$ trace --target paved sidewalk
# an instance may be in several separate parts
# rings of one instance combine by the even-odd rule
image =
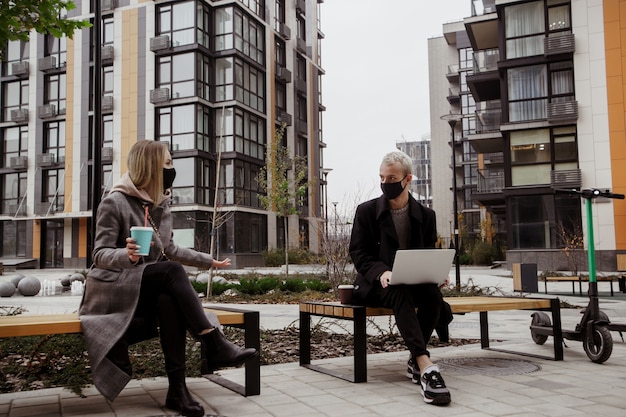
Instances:
[[[452,403],[446,407],[437,407],[423,403],[419,388],[405,377],[407,352],[399,352],[368,355],[368,383],[354,384],[300,367],[295,363],[261,367],[261,396],[243,397],[203,378],[188,379],[188,385],[193,394],[204,405],[207,415],[252,417],[281,416],[413,416],[417,414],[438,416],[623,416],[626,403],[626,347],[618,332],[613,332],[613,354],[605,364],[594,364],[586,356],[580,342],[566,340],[565,361],[553,361],[497,352],[481,350],[479,344],[431,349],[432,360],[442,367],[442,374],[452,394]],[[137,417],[178,415],[163,406],[168,385],[165,378],[133,380],[114,403],[109,403],[93,388],[86,389],[84,399],[60,388],[5,394],[0,395],[0,417],[47,416],[125,416]],[[530,312],[507,311],[489,313],[490,339],[502,341],[491,345],[518,351],[551,355],[553,351],[552,337],[542,347],[533,343],[529,333]],[[31,314],[76,310],[81,297],[64,295],[47,297],[13,297],[0,299],[0,305],[25,305]],[[281,328],[297,320],[297,305],[245,305],[261,311],[261,326],[265,328]],[[506,294],[512,291],[512,281],[506,270],[485,270],[468,268],[462,270],[463,283],[471,278],[479,286],[499,286]],[[479,314],[472,313],[456,316],[450,326],[451,338],[479,337]],[[614,322],[626,323],[626,301],[617,297],[601,299],[601,307]],[[581,318],[577,309],[564,309],[562,313],[563,329],[572,329]],[[346,357],[313,362],[331,367],[351,369],[353,357]],[[572,285],[566,283],[563,288],[549,287],[564,294],[561,298],[575,305],[585,305],[588,299],[566,295]],[[243,368],[221,371],[226,377],[243,382]]]

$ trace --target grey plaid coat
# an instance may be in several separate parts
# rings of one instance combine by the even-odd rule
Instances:
[[[113,401],[130,380],[129,376],[105,357],[110,350],[124,335],[133,343],[158,336],[156,318],[143,322],[138,326],[133,320],[138,301],[143,272],[146,265],[159,261],[163,252],[172,261],[205,269],[211,267],[212,259],[210,255],[190,249],[177,246],[172,239],[172,221],[168,197],[154,209],[152,203],[146,200],[147,196],[136,189],[126,174],[121,181],[100,204],[97,211],[97,223],[93,254],[93,264],[87,276],[85,290],[79,311],[80,318],[92,371],[95,386],[108,400]],[[130,227],[144,224],[144,208],[147,204],[150,209],[150,213],[157,227],[159,236],[153,234],[153,244],[142,265],[134,265],[128,257],[125,240],[130,234]],[[219,325],[214,319],[210,322]]]

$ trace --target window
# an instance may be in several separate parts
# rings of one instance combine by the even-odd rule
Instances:
[[[1,212],[11,216],[15,216],[19,209],[21,213],[25,213],[25,197],[27,189],[27,172],[21,172],[19,173],[8,173],[1,176],[2,180],[0,184],[2,187],[2,203]]]
[[[229,7],[215,10],[215,49],[218,51],[233,49],[234,45],[233,36],[233,8]]]
[[[300,40],[306,41],[306,19],[297,14],[296,19],[297,39],[302,39]]]
[[[161,107],[157,109],[157,118],[158,124],[157,128],[159,141],[170,142],[172,151],[177,151],[187,149],[196,149],[208,152],[212,152],[212,148],[210,142],[210,117],[209,110],[201,105],[188,104],[186,105],[171,107]]]
[[[236,108],[233,121],[232,108],[227,114],[225,118],[224,133],[222,147],[222,152],[237,152],[260,160],[264,160],[266,140],[265,135],[265,123],[264,119],[248,112]],[[216,112],[217,116],[221,118],[221,112]],[[215,135],[219,135],[218,131]],[[215,125],[220,127],[220,124]]]
[[[102,80],[102,95],[113,95],[114,89],[114,77],[113,66],[106,66],[108,67],[103,67],[102,71],[103,75]]]
[[[235,10],[235,30],[234,34],[235,38],[235,49],[236,49],[260,64],[264,64],[264,35],[263,26],[238,10]]]
[[[44,103],[54,105],[58,114],[66,114],[66,76],[65,72],[60,74],[49,75],[45,76],[45,90]]]
[[[194,197],[194,188],[197,178],[195,169],[196,165],[196,158],[178,158],[173,160],[173,164],[177,172],[176,179],[172,188],[172,197],[178,200],[177,204],[189,204],[196,203],[196,199]]]
[[[264,100],[265,94],[265,80],[264,73],[240,59],[235,59],[235,99],[239,102],[244,104],[260,112],[265,112],[265,104]]]
[[[261,191],[256,180],[258,176],[261,164],[256,164],[241,160],[231,160],[222,161],[221,171],[219,181],[219,195],[218,204],[231,205],[240,205],[258,208],[262,207],[258,197]]]
[[[232,218],[228,219],[219,229],[218,241],[218,245],[222,254],[227,253],[259,253],[267,247],[267,218],[265,215],[241,212],[235,212]]]
[[[56,156],[55,161],[58,162],[63,162],[65,159],[65,121],[55,121],[44,124],[44,147],[43,152],[52,154]]]
[[[275,0],[274,27],[276,31],[280,32],[282,25],[286,23],[285,4],[285,0]]]
[[[519,186],[545,184],[550,184],[550,172],[553,170],[557,171],[574,169],[578,169],[577,158],[576,130],[574,126],[567,126],[558,128],[511,132],[510,137],[511,165],[511,186]]]
[[[29,43],[21,41],[9,41],[3,57],[5,59],[2,63],[2,73],[6,75],[7,74],[13,75],[12,64],[22,61],[28,61],[29,55]]]
[[[262,19],[264,19],[265,1],[266,0],[238,0],[243,4],[251,11],[255,14]]]
[[[579,199],[560,195],[531,195],[533,196],[511,197],[506,204],[510,207],[511,219],[511,243],[513,249],[540,249],[544,248],[555,249],[563,247],[561,235],[565,229],[569,234],[581,229],[581,215]]]
[[[173,99],[188,97],[192,97],[196,95],[195,80],[195,53],[187,53],[185,54],[162,56],[158,58],[158,67],[157,84],[159,88],[169,88]]]
[[[2,239],[1,256],[9,258],[16,257],[26,257],[27,229],[26,231],[27,222],[23,221],[2,221],[0,224],[0,232],[2,235]]]
[[[45,214],[49,212],[56,212],[63,211],[64,207],[64,169],[48,169],[43,171],[42,175],[43,179],[42,184],[42,200],[43,206],[42,214]]]
[[[570,60],[545,65],[537,65],[511,69],[507,73],[509,104],[509,121],[512,122],[547,119],[547,103],[570,101],[575,98],[573,64]]]
[[[67,38],[64,36],[60,38],[57,38],[52,35],[45,35],[45,41],[44,56],[52,56],[56,57],[56,63],[57,67],[65,67],[66,65]]]
[[[285,42],[280,39],[277,36],[275,39],[275,63],[276,63],[278,67],[286,67],[286,49]]]
[[[21,80],[14,82],[3,82],[2,87],[3,97],[2,95],[3,111],[3,121],[11,121],[11,111],[22,109],[28,110],[29,84],[27,80]]]
[[[536,1],[528,3],[510,6],[504,9],[505,17],[506,53],[506,58],[509,59],[543,54],[544,50],[543,45],[543,40],[545,36],[545,28],[544,5],[544,1]]]
[[[194,44],[196,42],[195,37],[195,13],[196,5],[195,1],[185,1],[187,2],[170,3],[159,7],[157,11],[157,34],[160,35],[166,34],[170,36],[171,45],[175,47],[178,46]]]
[[[113,45],[114,41],[114,20],[113,16],[102,18],[102,37],[101,41],[103,46],[106,45]]]
[[[3,164],[4,167],[10,167],[11,158],[21,156],[26,156],[28,148],[28,126],[17,126],[15,127],[8,127],[3,130],[3,144],[2,142]]]
[[[548,30],[551,36],[556,33],[561,32],[569,33],[571,30],[571,17],[570,4],[569,0],[548,0]]]

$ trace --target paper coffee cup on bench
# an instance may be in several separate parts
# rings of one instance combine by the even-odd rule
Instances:
[[[135,252],[138,255],[145,256],[149,255],[151,244],[152,239],[153,231],[152,227],[134,226],[130,228],[131,236],[135,240],[137,245],[139,245],[139,250]]]
[[[354,285],[339,285],[338,287],[340,300],[341,304],[348,305],[352,304],[352,299],[354,287]]]

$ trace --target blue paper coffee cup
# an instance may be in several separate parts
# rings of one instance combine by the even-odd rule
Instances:
[[[130,230],[132,239],[135,239],[136,243],[139,247],[139,248],[136,252],[137,255],[147,256],[149,254],[152,238],[153,233],[153,229],[150,227],[133,226]]]

